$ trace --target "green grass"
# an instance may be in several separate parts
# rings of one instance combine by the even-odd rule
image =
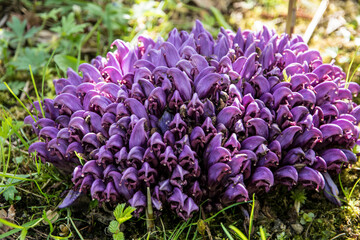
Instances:
[[[356,58],[356,56],[358,53],[359,47],[357,47],[351,59],[351,61],[348,67],[345,81],[345,87],[348,88],[350,82],[352,81],[355,74],[358,70],[360,66],[360,64],[358,64],[351,75],[350,77],[350,72],[353,64]]]

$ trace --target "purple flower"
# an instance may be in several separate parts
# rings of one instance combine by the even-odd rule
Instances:
[[[60,206],[67,207],[74,203],[80,194],[91,194],[93,199],[114,205],[118,202],[127,202],[137,209],[137,215],[143,213],[148,204],[144,192],[148,186],[151,192],[151,202],[156,215],[169,206],[182,218],[186,220],[199,210],[199,205],[207,198],[203,209],[218,209],[236,202],[247,200],[250,194],[255,192],[259,194],[270,191],[274,185],[283,185],[290,189],[298,184],[317,191],[325,188],[325,194],[333,203],[338,204],[337,189],[331,178],[340,173],[343,167],[356,163],[358,157],[351,151],[359,137],[360,108],[352,99],[360,90],[360,86],[355,82],[347,83],[345,73],[333,64],[324,64],[318,51],[310,50],[299,35],[290,39],[285,33],[280,36],[264,27],[262,31],[256,32],[238,30],[236,33],[222,29],[215,40],[198,20],[190,33],[171,30],[167,42],[160,38],[157,42],[143,36],[138,37],[138,44],[133,47],[118,39],[112,44],[118,48],[104,57],[98,56],[89,63],[80,64],[79,69],[81,76],[69,68],[67,78],[54,80],[56,98],[35,102],[31,108],[35,117],[27,116],[23,122],[31,125],[39,140],[29,147],[29,152],[44,162],[49,162],[66,174],[72,173],[73,188]],[[80,155],[85,163],[81,166],[76,154]],[[40,105],[44,108],[44,118],[41,112]]]

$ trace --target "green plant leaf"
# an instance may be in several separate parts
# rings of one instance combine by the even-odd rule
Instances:
[[[88,24],[76,24],[75,17],[75,15],[72,11],[67,17],[65,16],[62,17],[61,22],[61,26],[52,27],[51,30],[60,34],[60,36],[71,36],[72,34],[76,34],[82,32],[87,25]]]
[[[130,206],[125,208],[125,204],[123,203],[124,204],[119,204],[114,211],[114,215],[119,224],[121,224],[128,220],[132,218],[132,211],[133,213],[136,209]]]
[[[314,213],[310,212],[311,213],[304,213],[301,220],[300,219],[300,223],[304,225],[306,222],[312,222],[315,216]]]
[[[77,60],[75,57],[66,55],[58,54],[54,56],[54,60],[58,67],[65,73],[67,72],[67,70],[69,67],[75,70],[76,71],[78,66],[77,65]],[[80,61],[80,63],[83,63],[83,61]]]
[[[116,240],[125,240],[125,238],[123,232],[119,232],[115,234],[113,234],[113,239]]]
[[[14,186],[9,186],[11,187],[7,187],[5,191],[4,190],[3,195],[6,201],[13,201],[15,198],[15,194],[18,193],[18,192]]]
[[[108,229],[111,233],[115,234],[115,233],[119,232],[119,228],[120,224],[115,220],[112,220],[109,225]]]
[[[113,41],[113,37],[114,31],[119,30],[123,32],[127,30],[128,24],[128,20],[130,17],[128,14],[128,9],[119,2],[116,2],[116,7],[114,7],[114,3],[109,2],[105,6],[104,10],[102,7],[92,3],[88,3],[85,8],[88,12],[88,16],[97,18],[101,20],[105,27],[108,33],[108,41],[111,42]],[[137,7],[137,12],[142,10]]]
[[[118,204],[116,208],[113,213],[116,219],[119,218],[121,218],[122,217],[125,206],[125,204]]]
[[[92,3],[88,3],[85,8],[88,12],[90,15],[94,15],[94,16],[103,18],[103,10],[99,5]]]
[[[15,61],[11,61],[10,64],[14,66],[17,70],[28,70],[30,64],[32,67],[33,72],[36,73],[41,67],[45,65],[48,55],[45,51],[35,48],[26,48],[22,51],[21,51],[18,57]]]
[[[12,30],[10,31],[5,31],[5,37],[11,39],[10,45],[15,46],[17,45],[15,44],[21,43],[25,40],[34,36],[40,29],[40,27],[34,27],[30,28],[27,32],[25,31],[26,27],[27,21],[26,19],[22,21],[17,17],[13,17],[11,21],[7,23],[7,26]]]
[[[303,189],[296,189],[291,192],[291,198],[295,201],[300,202],[298,203],[304,204],[306,200],[307,199],[305,190]]]
[[[39,31],[40,31],[41,28],[39,27],[32,27],[29,31],[28,30],[24,36],[24,39],[27,39],[32,37]]]
[[[22,39],[24,35],[25,31],[25,29],[27,22],[26,20],[20,21],[21,20],[17,17],[13,17],[12,20],[7,23],[7,25],[12,31],[14,35],[12,36],[19,39]]]
[[[19,164],[23,162],[24,158],[23,156],[19,156],[14,158],[13,159],[14,163]]]
[[[59,8],[54,8],[56,9],[52,9],[50,12],[40,13],[39,16],[43,19],[48,19],[50,18],[54,20],[57,20],[58,16],[57,18],[57,14],[61,12],[61,9]]]

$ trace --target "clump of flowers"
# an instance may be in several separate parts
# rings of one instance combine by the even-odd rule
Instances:
[[[69,68],[66,79],[54,80],[56,99],[44,99],[41,105],[44,109],[44,118],[39,103],[35,101],[36,121],[30,116],[25,119],[33,128],[41,141],[33,143],[29,149],[44,161],[53,164],[64,172],[72,172],[73,190],[60,207],[68,207],[80,193],[90,193],[92,198],[102,202],[118,203],[125,202],[136,208],[137,215],[145,211],[147,203],[147,188],[150,188],[153,210],[158,213],[164,208],[172,208],[182,219],[187,219],[199,210],[199,204],[206,199],[205,209],[211,211],[231,204],[249,199],[249,194],[267,192],[276,185],[284,185],[289,189],[296,185],[317,190],[325,189],[325,195],[336,204],[341,204],[336,197],[337,188],[331,177],[340,173],[341,169],[358,161],[352,150],[359,136],[360,107],[351,100],[360,90],[359,84],[352,82],[348,83],[344,72],[333,64],[324,64],[318,51],[310,50],[300,36],[278,35],[265,27],[259,32],[237,30],[237,34],[222,28],[215,40],[198,20],[191,32],[172,30],[166,42],[160,38],[156,41],[143,36],[139,37],[137,47],[120,40],[113,41],[118,50],[107,53],[106,58],[99,56],[88,63],[79,65],[81,76]],[[82,166],[76,155],[81,155],[85,162]]]

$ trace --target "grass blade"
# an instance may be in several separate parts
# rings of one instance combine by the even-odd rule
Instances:
[[[179,239],[179,238],[181,234],[187,226],[187,222],[185,222],[179,227],[181,228],[178,228],[175,235],[172,239],[176,240]]]
[[[348,197],[348,200],[350,200],[354,190],[358,183],[359,183],[360,179],[360,177],[356,182],[352,188],[350,193]]]
[[[31,228],[35,227],[37,225],[42,221],[43,221],[43,218],[39,218],[39,219],[34,220],[30,222],[26,223],[23,225],[22,226],[28,229]]]
[[[23,228],[19,237],[20,240],[26,240],[26,238],[28,230],[25,228],[24,229]]]
[[[70,209],[67,209],[67,217],[70,221],[76,232],[81,240],[84,240],[83,236],[81,234],[77,228],[71,217],[71,214]]]
[[[262,227],[261,225],[260,227],[260,236],[261,240],[266,240],[266,236],[265,231]]]
[[[20,229],[24,229],[24,227],[17,225],[8,221],[4,219],[0,218],[0,223],[1,223],[10,227]]]
[[[2,177],[14,179],[26,181],[30,181],[34,182],[38,189],[40,193],[41,193],[48,203],[49,203],[49,201],[48,196],[44,193],[36,180],[32,179],[30,179],[19,177],[13,174],[4,174],[0,173],[0,177]],[[33,176],[38,174],[32,174],[32,176]]]
[[[7,232],[0,235],[0,239],[6,239],[6,237],[10,236],[16,233],[21,231],[23,229],[15,228],[17,229],[13,229]]]
[[[236,226],[230,225],[229,228],[235,232],[238,236],[239,237],[243,240],[249,240],[242,231],[235,227]]]
[[[228,29],[232,30],[232,28],[226,21],[224,17],[220,11],[216,8],[212,6],[210,9],[218,23],[220,23],[218,24],[226,29]]]
[[[4,84],[10,92],[14,97],[20,104],[28,114],[32,117],[35,122],[37,121],[36,119],[27,108],[20,99],[19,99],[8,85],[5,81]]]
[[[38,92],[37,89],[35,81],[31,67],[31,65],[29,65],[29,69],[33,85],[36,95],[41,111],[43,118],[45,118],[45,114],[42,106],[42,102]]]
[[[6,161],[4,157],[3,169],[4,171],[2,172],[6,173],[8,169],[10,161],[11,153],[12,146],[11,145],[11,136],[9,136],[9,140],[7,141],[9,141],[8,152],[8,157]]]
[[[253,223],[254,212],[255,204],[255,194],[253,194],[252,207],[250,216],[249,225],[249,240],[251,235]]]
[[[42,82],[41,95],[43,101],[44,98],[44,86],[45,78],[46,70],[47,70],[50,63],[55,53],[57,48],[55,48],[52,53],[50,57],[47,62],[43,71]]]
[[[82,45],[83,45],[87,42],[97,29],[101,23],[103,19],[101,17],[92,28],[88,34],[83,38],[85,39],[82,39],[81,44]],[[80,60],[79,61],[80,63]]]
[[[359,68],[360,66],[360,64],[358,64],[354,70],[351,76],[348,81],[348,84],[351,82],[355,74]]]
[[[3,110],[0,115],[0,117],[2,117],[10,127],[10,128],[14,130],[14,133],[20,140],[27,150],[29,147],[28,142],[20,135],[19,130],[22,128],[20,127],[21,128],[17,128],[11,123],[13,122],[9,115],[8,114],[7,115],[5,110]],[[9,142],[10,144],[10,141]]]
[[[25,177],[19,177],[18,175],[12,174],[1,174],[0,172],[0,177],[15,179],[25,181],[33,181],[33,179],[23,178]],[[23,175],[21,176],[25,176],[27,177],[31,175]]]
[[[349,200],[349,198],[344,188],[343,187],[341,179],[341,174],[340,172],[338,176],[339,180],[339,184],[342,191],[344,195],[347,200],[348,202]]]
[[[353,55],[352,59],[350,63],[347,71],[345,84],[345,88],[348,88],[349,83],[350,79],[350,74],[351,68],[355,59],[357,51],[358,51],[358,48],[357,48]],[[355,70],[354,72],[356,72]]]
[[[177,225],[171,234],[169,238],[169,239],[173,239],[173,238],[175,235],[179,227],[181,226],[180,223],[178,224]]]
[[[0,239],[6,239],[6,237],[10,236],[20,231],[25,228],[29,229],[30,228],[34,227],[35,226],[41,221],[44,219],[40,218],[38,219],[36,219],[26,223],[20,226],[18,226],[22,228],[17,228],[7,232],[0,235]],[[0,220],[2,220],[1,218]]]
[[[223,224],[224,223],[220,223],[223,230],[229,239],[230,240],[234,240],[230,233],[229,232]]]
[[[185,239],[189,239],[190,232],[192,227],[192,226],[191,224],[188,228],[188,231]]]
[[[229,206],[224,208],[215,214],[208,218],[203,221],[208,222],[213,219],[222,212],[227,210],[228,209],[229,209],[238,205],[240,205],[248,202],[237,202],[239,203],[235,203]]]
[[[160,218],[160,223],[161,221],[162,228],[164,235],[164,240],[167,240],[165,227],[161,217]]]

